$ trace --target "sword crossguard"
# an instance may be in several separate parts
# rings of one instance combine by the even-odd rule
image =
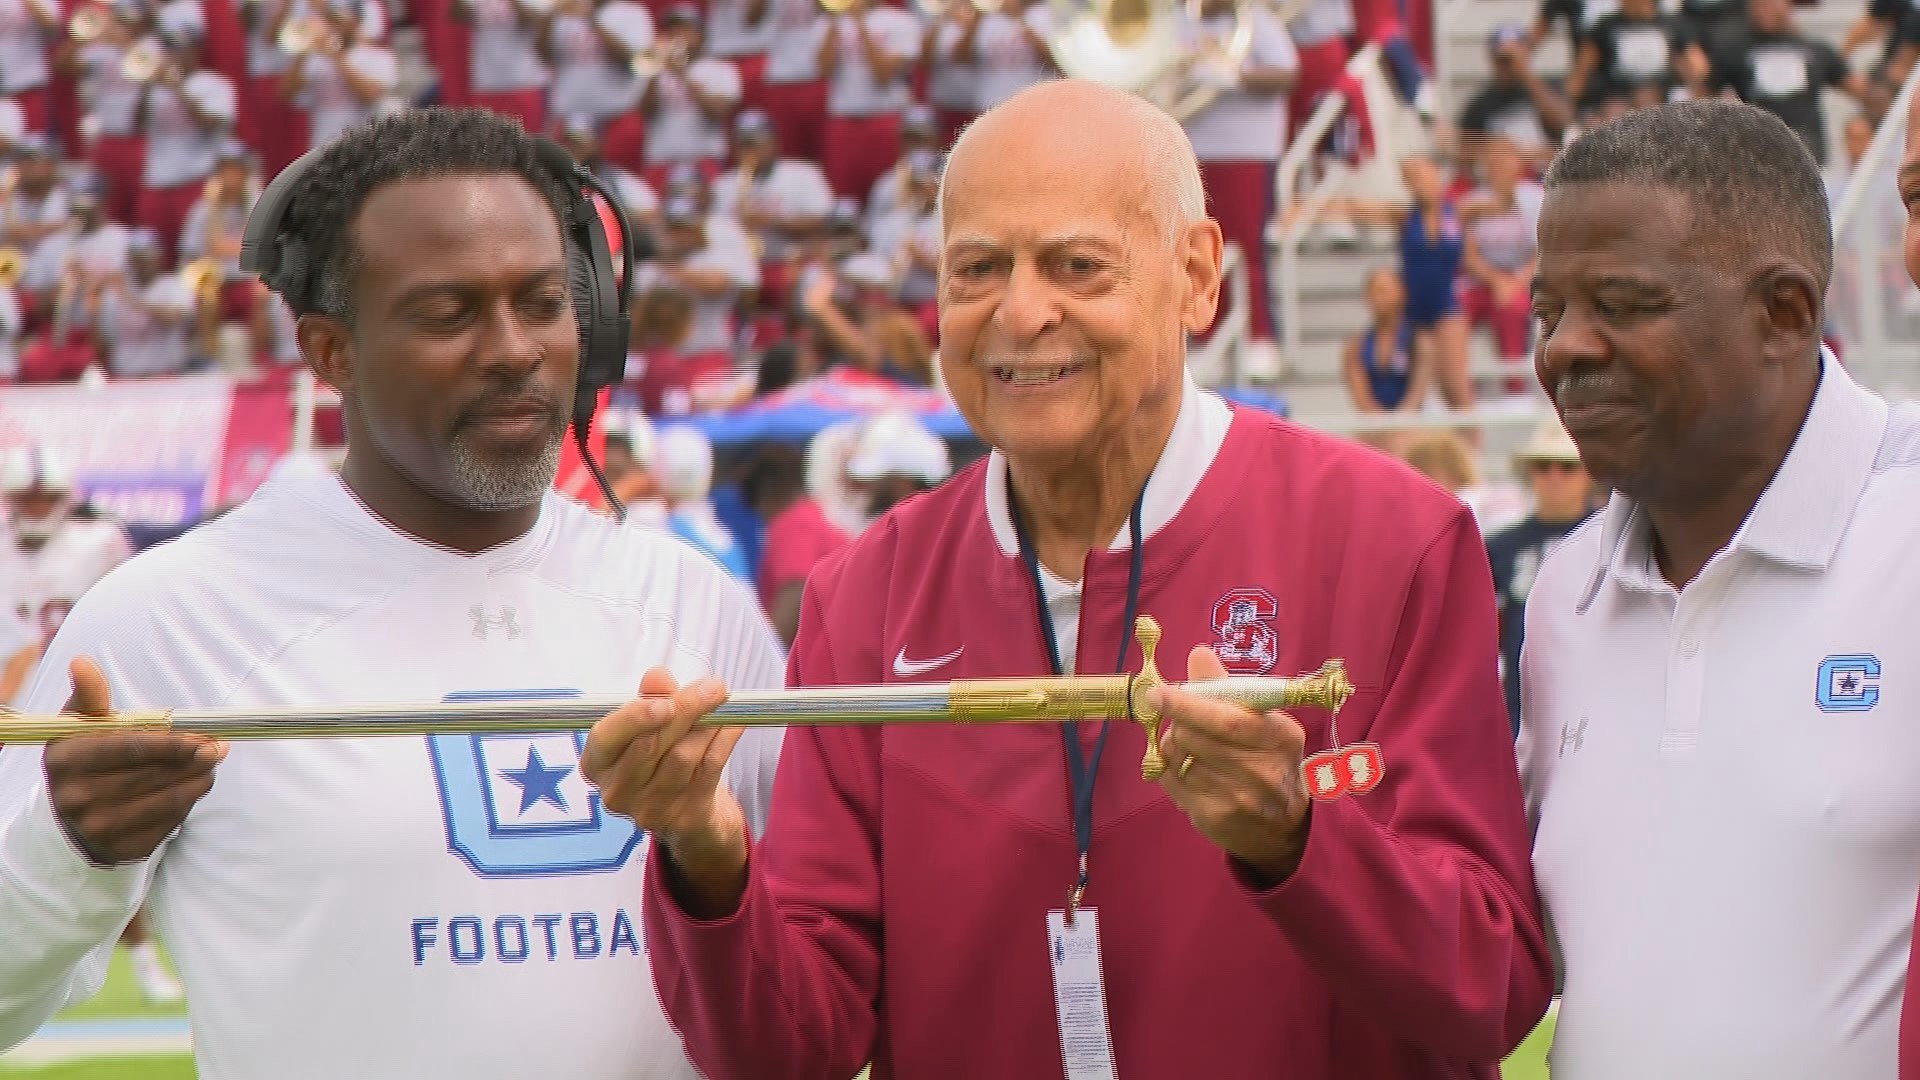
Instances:
[[[1135,637],[1142,650],[1142,670],[1133,678],[1129,693],[1129,701],[1134,720],[1146,729],[1147,742],[1141,768],[1142,779],[1156,781],[1165,772],[1165,762],[1159,745],[1161,733],[1161,710],[1152,697],[1151,691],[1165,682],[1158,670],[1155,655],[1162,634],[1161,627],[1153,617],[1142,615],[1135,620]]]

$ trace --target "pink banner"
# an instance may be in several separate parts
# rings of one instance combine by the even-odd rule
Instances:
[[[0,447],[38,446],[62,456],[83,496],[132,524],[177,525],[193,521],[213,507],[234,397],[230,383],[220,377],[116,382],[95,388],[71,385],[0,388]]]

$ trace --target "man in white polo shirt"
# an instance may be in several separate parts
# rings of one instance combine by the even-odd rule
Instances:
[[[1608,506],[1546,557],[1528,602],[1522,669],[1521,761],[1536,829],[1534,857],[1539,888],[1565,960],[1565,987],[1551,1065],[1556,1080],[1687,1077],[1793,1080],[1894,1076],[1899,1013],[1920,871],[1920,678],[1920,512],[1920,410],[1889,407],[1820,349],[1821,312],[1833,261],[1828,211],[1818,166],[1792,131],[1766,111],[1716,99],[1658,105],[1600,126],[1565,150],[1549,173],[1534,286],[1538,373],[1593,477],[1616,490]]]

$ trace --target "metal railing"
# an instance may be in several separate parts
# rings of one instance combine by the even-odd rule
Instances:
[[[1886,393],[1909,393],[1920,385],[1920,294],[1906,274],[1901,241],[1907,214],[1894,179],[1904,147],[1908,110],[1920,78],[1920,64],[1908,76],[1861,159],[1854,166],[1833,208],[1834,274],[1827,305],[1830,326],[1840,343],[1841,357],[1856,378]]]
[[[1286,223],[1281,239],[1279,257],[1279,283],[1281,294],[1281,327],[1283,351],[1290,358],[1297,357],[1302,348],[1301,285],[1298,272],[1301,243],[1308,229],[1315,223],[1338,185],[1334,182],[1321,182],[1300,205],[1300,178],[1305,167],[1315,159],[1319,146],[1350,105],[1345,94],[1325,94],[1307,121],[1296,130],[1276,170],[1276,204]],[[1361,104],[1368,109],[1374,140],[1373,154],[1397,156],[1393,143],[1397,136],[1389,117],[1373,107],[1375,95],[1368,93]],[[1369,44],[1352,57],[1345,70],[1364,86],[1371,76],[1379,79],[1380,50],[1377,44]]]

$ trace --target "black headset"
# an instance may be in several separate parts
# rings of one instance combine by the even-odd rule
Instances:
[[[600,392],[624,377],[630,330],[629,303],[634,283],[635,233],[617,197],[589,170],[578,164],[558,142],[537,135],[533,140],[536,159],[564,190],[563,227],[566,235],[568,283],[579,333],[579,363],[572,419],[573,432],[583,458],[613,510],[624,518],[624,511],[585,445]],[[305,239],[282,230],[285,216],[305,176],[325,147],[316,148],[299,157],[268,184],[253,208],[244,229],[239,267],[253,274],[297,310],[312,310],[316,271]],[[622,272],[616,277],[604,222],[588,195],[589,189],[599,194],[617,222],[621,239]]]

